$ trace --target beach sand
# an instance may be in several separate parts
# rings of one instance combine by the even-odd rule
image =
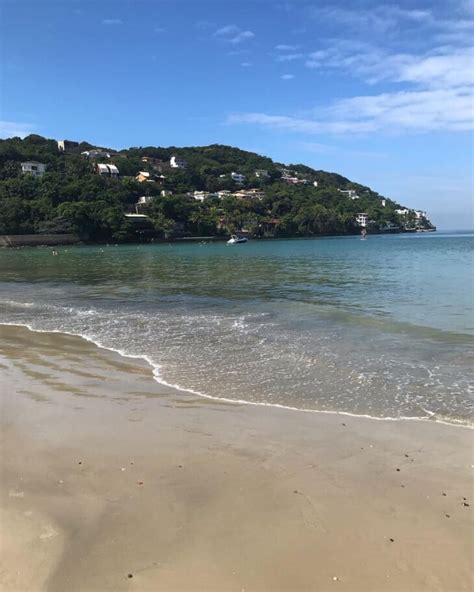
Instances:
[[[473,476],[472,430],[422,421],[382,421],[332,414],[308,413],[206,400],[157,384],[147,363],[119,356],[76,337],[35,332],[20,327],[0,327],[1,453],[1,590],[58,592],[142,590],[179,591],[447,591],[472,590],[472,534]]]

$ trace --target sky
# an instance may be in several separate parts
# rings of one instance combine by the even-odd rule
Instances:
[[[426,210],[438,228],[473,228],[473,180],[474,0],[447,0],[386,2],[373,0],[298,1],[234,0],[0,0],[1,79],[0,84],[0,138],[35,133],[57,139],[82,140],[108,147],[226,144],[254,151],[285,163],[303,163],[315,168],[337,172],[409,207]]]

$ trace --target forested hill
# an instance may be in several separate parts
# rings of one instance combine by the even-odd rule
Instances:
[[[23,139],[15,138],[0,140],[0,234],[51,234],[73,232],[90,241],[122,241],[152,238],[170,238],[182,236],[223,236],[233,232],[245,232],[254,237],[279,237],[358,233],[365,224],[369,232],[407,230],[432,227],[422,213],[408,209],[402,214],[395,212],[403,207],[366,187],[337,174],[313,169],[303,165],[284,165],[257,154],[222,145],[183,148],[138,147],[115,151],[85,143],[68,142],[59,146],[56,140],[31,135]]]

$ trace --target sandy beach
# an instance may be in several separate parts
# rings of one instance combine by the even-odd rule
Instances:
[[[1,415],[1,590],[54,592],[142,590],[185,591],[451,591],[472,590],[473,545],[472,533],[473,476],[472,430],[422,421],[380,421],[333,414],[307,413],[205,400],[157,384],[147,363],[123,357],[75,337],[4,326],[0,327]]]

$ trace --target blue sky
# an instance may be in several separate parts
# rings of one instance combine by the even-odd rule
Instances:
[[[1,0],[0,30],[2,57],[0,137],[38,133],[48,137],[84,140],[114,148],[144,145],[198,145],[224,143],[265,154],[285,163],[301,162],[317,168],[339,172],[409,206],[427,210],[439,228],[473,228],[473,115],[474,63],[472,41],[474,30],[474,2],[465,0],[378,2],[374,1],[290,2],[215,0],[207,3],[196,0],[139,1]]]

